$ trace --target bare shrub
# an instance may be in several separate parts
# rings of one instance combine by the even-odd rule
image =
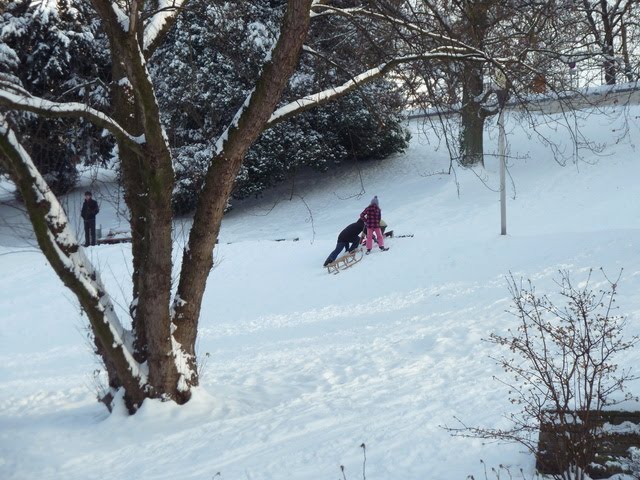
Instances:
[[[635,378],[629,370],[620,370],[614,360],[615,355],[634,346],[639,339],[635,336],[624,338],[625,317],[615,314],[617,288],[621,273],[614,282],[603,273],[605,288],[592,288],[592,270],[584,282],[576,285],[572,282],[568,271],[560,271],[560,276],[556,283],[560,289],[559,296],[562,303],[558,303],[545,294],[537,293],[531,281],[516,281],[512,275],[508,278],[512,304],[510,311],[518,320],[518,327],[514,330],[509,329],[507,335],[492,334],[485,340],[499,347],[506,347],[510,353],[492,357],[502,368],[507,376],[496,379],[508,387],[510,402],[522,408],[508,417],[512,425],[510,429],[490,429],[474,427],[451,429],[454,434],[520,443],[538,458],[538,469],[564,480],[584,480],[595,456],[597,444],[602,434],[602,410],[632,398],[626,391],[626,383]],[[544,429],[544,446],[542,434],[538,445],[538,429]]]

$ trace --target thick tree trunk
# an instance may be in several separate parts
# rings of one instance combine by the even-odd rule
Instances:
[[[605,58],[603,63],[605,78],[605,83],[608,85],[616,85],[617,67],[614,57],[615,48],[614,45],[614,39],[615,35],[614,30],[614,17],[616,14],[615,9],[610,6],[609,5],[607,0],[600,0],[600,11],[604,33],[604,43],[602,47]]]
[[[460,142],[461,165],[468,166],[479,164],[484,166],[484,159],[483,154],[484,150],[483,143],[484,126],[486,114],[482,105],[479,99],[482,95],[483,89],[483,79],[481,67],[474,65],[470,65],[464,68],[463,93],[463,103],[461,111]]]
[[[134,151],[120,141],[119,146],[125,201],[131,214],[133,268],[133,302],[130,308],[134,338],[134,355],[137,361],[148,365],[148,382],[142,394],[145,398],[173,399],[181,404],[188,399],[178,385],[180,377],[174,353],[170,313],[172,262],[172,219],[171,200],[174,178],[170,152],[160,121],[160,114],[140,46],[142,44],[139,11],[131,11],[129,28],[126,32],[114,13],[109,0],[94,0],[94,4],[102,19],[110,40],[113,66],[112,98],[114,107],[114,118],[132,135],[141,138],[141,152]],[[126,399],[133,392],[126,391]],[[134,2],[131,8],[139,6]]]
[[[264,67],[255,89],[239,113],[237,119],[219,142],[219,153],[214,159],[206,175],[203,189],[200,195],[187,247],[184,252],[182,267],[177,296],[174,302],[174,322],[178,328],[175,333],[176,340],[182,347],[190,360],[195,363],[195,343],[199,316],[207,278],[213,263],[213,253],[225,207],[246,152],[265,127],[297,65],[302,46],[308,30],[311,0],[289,0],[279,39],[272,53],[271,59]],[[186,379],[188,383],[194,384],[194,379]]]
[[[486,112],[481,103],[481,98],[484,90],[482,66],[474,63],[468,63],[464,65],[462,81],[463,89],[460,135],[460,147],[461,165],[468,166],[477,164],[484,165],[483,148],[483,137]],[[465,39],[468,43],[479,50],[483,49],[486,35],[490,25],[488,13],[492,6],[492,2],[474,0],[467,2],[462,2],[464,15],[462,23]]]
[[[604,51],[605,58],[603,63],[605,84],[610,85],[615,85],[617,81],[617,65],[614,56],[614,43],[613,34],[610,30],[606,30],[605,33],[605,53]],[[606,22],[605,26],[608,25]]]

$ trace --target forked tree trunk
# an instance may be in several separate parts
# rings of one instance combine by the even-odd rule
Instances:
[[[264,129],[280,99],[289,79],[294,72],[308,31],[311,0],[289,0],[279,39],[272,53],[271,60],[266,63],[254,90],[237,115],[237,119],[229,128],[217,145],[218,151],[206,173],[204,185],[199,198],[187,247],[183,254],[182,268],[176,298],[173,304],[176,341],[181,344],[191,361],[195,361],[195,342],[202,301],[207,279],[213,264],[213,252],[218,235],[225,207],[247,150]]]
[[[112,96],[115,109],[114,118],[133,135],[144,139],[141,152],[119,143],[125,199],[131,215],[133,266],[133,302],[130,308],[133,324],[135,360],[148,366],[148,384],[138,393],[127,391],[125,395],[131,411],[138,407],[138,397],[170,399],[183,404],[191,397],[191,387],[198,385],[197,361],[195,349],[198,321],[207,278],[212,266],[213,252],[225,206],[246,152],[265,127],[295,69],[308,28],[311,0],[289,0],[279,39],[257,82],[255,90],[229,129],[209,169],[196,211],[188,247],[185,251],[176,298],[171,302],[172,250],[172,223],[171,198],[174,182],[170,152],[161,127],[159,110],[139,47],[141,42],[134,27],[125,33],[108,0],[93,0],[103,20],[111,43],[114,78]],[[110,373],[110,377],[119,377],[122,372]],[[108,369],[113,363],[105,361]]]
[[[159,398],[183,404],[191,398],[191,387],[198,385],[195,345],[202,301],[225,206],[246,152],[268,123],[297,64],[309,26],[311,0],[289,0],[278,40],[256,83],[254,90],[219,141],[201,193],[180,274],[177,295],[172,299],[172,219],[171,199],[174,182],[171,154],[160,120],[160,113],[141,47],[144,43],[140,10],[142,2],[129,2],[129,17],[124,22],[123,14],[111,0],[92,0],[110,42],[113,80],[111,84],[113,119],[82,104],[48,106],[45,99],[21,103],[8,94],[3,101],[45,114],[89,117],[114,133],[118,141],[125,200],[131,216],[133,267],[133,301],[130,307],[132,331],[123,328],[95,271],[74,238],[63,210],[11,130],[5,117],[0,113],[0,161],[22,193],[41,249],[62,281],[75,294],[87,315],[95,338],[96,351],[102,358],[109,377],[110,399],[117,389],[123,389],[125,404],[133,414],[146,398]],[[19,95],[29,98],[29,93],[12,86]]]

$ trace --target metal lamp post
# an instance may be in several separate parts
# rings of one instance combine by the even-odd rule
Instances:
[[[501,221],[501,235],[507,235],[506,216],[506,142],[506,138],[504,124],[504,109],[508,94],[506,86],[505,84],[504,87],[496,92],[499,106],[498,127],[499,127],[498,148],[499,149],[498,154],[500,158],[500,199]]]
[[[504,110],[501,106],[498,118],[499,135],[498,140],[500,163],[500,198],[501,220],[501,235],[507,235],[506,216],[506,183],[505,179],[506,175],[506,162],[505,158],[506,142],[504,124]]]

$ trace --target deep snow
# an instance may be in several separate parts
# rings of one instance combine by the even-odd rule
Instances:
[[[435,173],[448,168],[448,153],[422,131],[420,120],[411,122],[414,137],[406,153],[387,160],[296,179],[294,196],[287,184],[257,200],[239,201],[225,219],[204,303],[198,342],[203,384],[186,407],[148,401],[133,418],[119,410],[110,415],[95,399],[98,363],[92,355],[80,309],[36,249],[4,182],[0,189],[0,315],[0,479],[212,479],[283,479],[342,478],[341,464],[348,480],[363,479],[363,443],[366,447],[366,479],[485,479],[482,459],[488,467],[508,466],[515,477],[521,467],[530,479],[535,461],[519,447],[451,436],[442,426],[456,424],[455,417],[472,426],[506,427],[505,415],[512,410],[504,388],[491,377],[502,373],[489,357],[496,349],[481,339],[514,326],[506,275],[531,279],[539,292],[556,292],[557,269],[569,269],[575,282],[585,279],[590,268],[602,268],[614,278],[623,267],[617,304],[628,319],[628,335],[640,334],[640,210],[637,189],[640,167],[636,143],[640,133],[640,107],[623,110],[601,109],[588,118],[582,113],[574,120],[588,139],[597,143],[602,151],[580,150],[581,160],[560,167],[550,149],[516,113],[507,115],[509,161],[508,236],[500,236],[498,160],[488,155],[485,170],[457,170],[450,176]],[[384,219],[397,234],[414,234],[413,238],[389,238],[390,252],[375,251],[352,269],[330,276],[321,266],[342,227],[354,221],[373,195],[379,196]],[[87,249],[124,316],[130,297],[130,246],[123,244]],[[114,183],[97,182],[90,186],[102,206],[98,219],[104,230],[122,228]],[[559,123],[546,121],[539,129],[571,158],[573,136]],[[66,199],[67,210],[80,235],[79,209],[84,185]],[[621,366],[636,367],[640,359],[637,347],[617,358]],[[176,222],[176,263],[189,220]],[[497,149],[496,131],[491,127],[486,138],[488,152]],[[595,284],[605,280],[597,270],[593,275]],[[640,394],[640,384],[631,384],[631,393]]]

